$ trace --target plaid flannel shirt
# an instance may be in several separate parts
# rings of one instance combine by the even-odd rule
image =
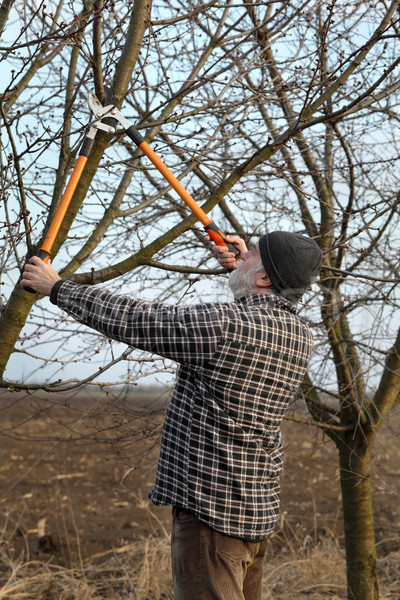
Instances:
[[[175,306],[133,299],[91,286],[84,286],[63,280],[53,288],[51,300],[79,321],[99,331],[108,337],[176,361],[179,365],[176,384],[165,418],[155,485],[148,497],[153,503],[161,505],[171,504],[187,508],[211,527],[231,536],[251,541],[261,541],[271,534],[278,517],[280,485],[279,481],[283,458],[280,424],[289,401],[295,396],[305,373],[312,350],[312,336],[309,329],[296,315],[294,305],[278,296],[250,295],[231,303],[218,303],[189,306]]]

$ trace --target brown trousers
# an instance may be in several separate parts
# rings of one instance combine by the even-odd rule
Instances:
[[[172,569],[174,589],[174,600],[261,600],[262,594],[262,560],[265,554],[267,542],[249,542],[227,536],[212,529],[187,510],[173,507],[173,513],[171,543]]]

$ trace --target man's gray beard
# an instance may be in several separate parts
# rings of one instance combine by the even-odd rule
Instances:
[[[239,262],[237,268],[230,274],[229,279],[229,286],[235,298],[238,299],[244,296],[248,295],[254,291],[254,275],[260,269],[254,268],[249,270],[248,272],[242,273],[243,262]]]

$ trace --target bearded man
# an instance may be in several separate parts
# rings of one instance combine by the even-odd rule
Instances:
[[[321,252],[314,240],[299,234],[279,231],[264,234],[249,252],[243,240],[235,236],[226,238],[239,249],[237,257],[225,247],[214,247],[220,265],[233,269],[229,282],[235,298],[234,302],[201,304],[192,306],[177,306],[131,298],[92,286],[80,285],[60,278],[50,265],[35,257],[26,265],[21,284],[49,297],[51,301],[77,320],[113,339],[176,361],[179,366],[175,387],[166,412],[155,484],[148,497],[155,504],[173,506],[171,549],[175,600],[262,600],[262,558],[278,517],[280,482],[283,454],[280,425],[286,409],[300,387],[312,353],[313,341],[309,327],[296,315],[296,305],[318,275],[321,267]]]

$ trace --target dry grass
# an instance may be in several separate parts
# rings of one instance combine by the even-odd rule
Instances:
[[[12,561],[4,549],[0,556],[0,565],[2,576],[0,595],[1,600],[172,600],[169,547],[169,535],[164,535],[136,541],[115,550],[94,556],[80,568],[66,568],[59,565],[38,561]],[[302,598],[309,600],[342,600],[346,597],[345,584],[345,570],[343,552],[331,536],[318,541],[313,548],[294,547],[293,543],[278,554],[267,559],[264,570],[264,589],[263,600],[298,600]],[[381,559],[379,565],[381,581],[382,600],[397,600],[400,596],[400,552],[396,552]]]
[[[302,597],[312,599],[329,598],[333,600],[343,599],[346,595],[345,568],[343,555],[333,538],[327,537],[320,541],[316,546],[311,549],[298,548],[297,552],[293,552],[293,548],[276,556],[266,564],[264,571],[264,592],[263,599],[268,600],[294,600]]]
[[[135,500],[144,506],[155,520],[157,525],[153,534],[118,548],[91,556],[88,561],[79,556],[74,566],[68,567],[50,561],[30,560],[27,542],[19,558],[15,558],[11,540],[22,533],[17,523],[6,523],[0,536],[0,600],[172,600],[172,583],[170,567],[170,535],[139,494]],[[346,596],[346,585],[344,553],[333,531],[319,538],[316,525],[314,535],[299,539],[288,521],[282,516],[265,558],[263,589],[263,600],[344,600]],[[400,600],[400,552],[394,552],[379,560],[381,600]]]
[[[4,600],[72,600],[132,600],[158,600],[171,598],[170,592],[172,585],[170,574],[169,541],[168,537],[140,540],[115,550],[94,556],[80,568],[66,568],[59,565],[36,561],[10,563],[7,557],[1,556],[2,571],[8,571],[7,580],[3,576],[0,598]]]
[[[338,547],[334,540],[326,538],[304,556],[285,561],[280,556],[265,568],[263,600],[298,600],[302,598],[312,600],[344,600],[346,596],[346,588],[345,565],[343,553]],[[380,576],[381,600],[398,600],[400,596],[400,552],[396,552],[378,561]]]

